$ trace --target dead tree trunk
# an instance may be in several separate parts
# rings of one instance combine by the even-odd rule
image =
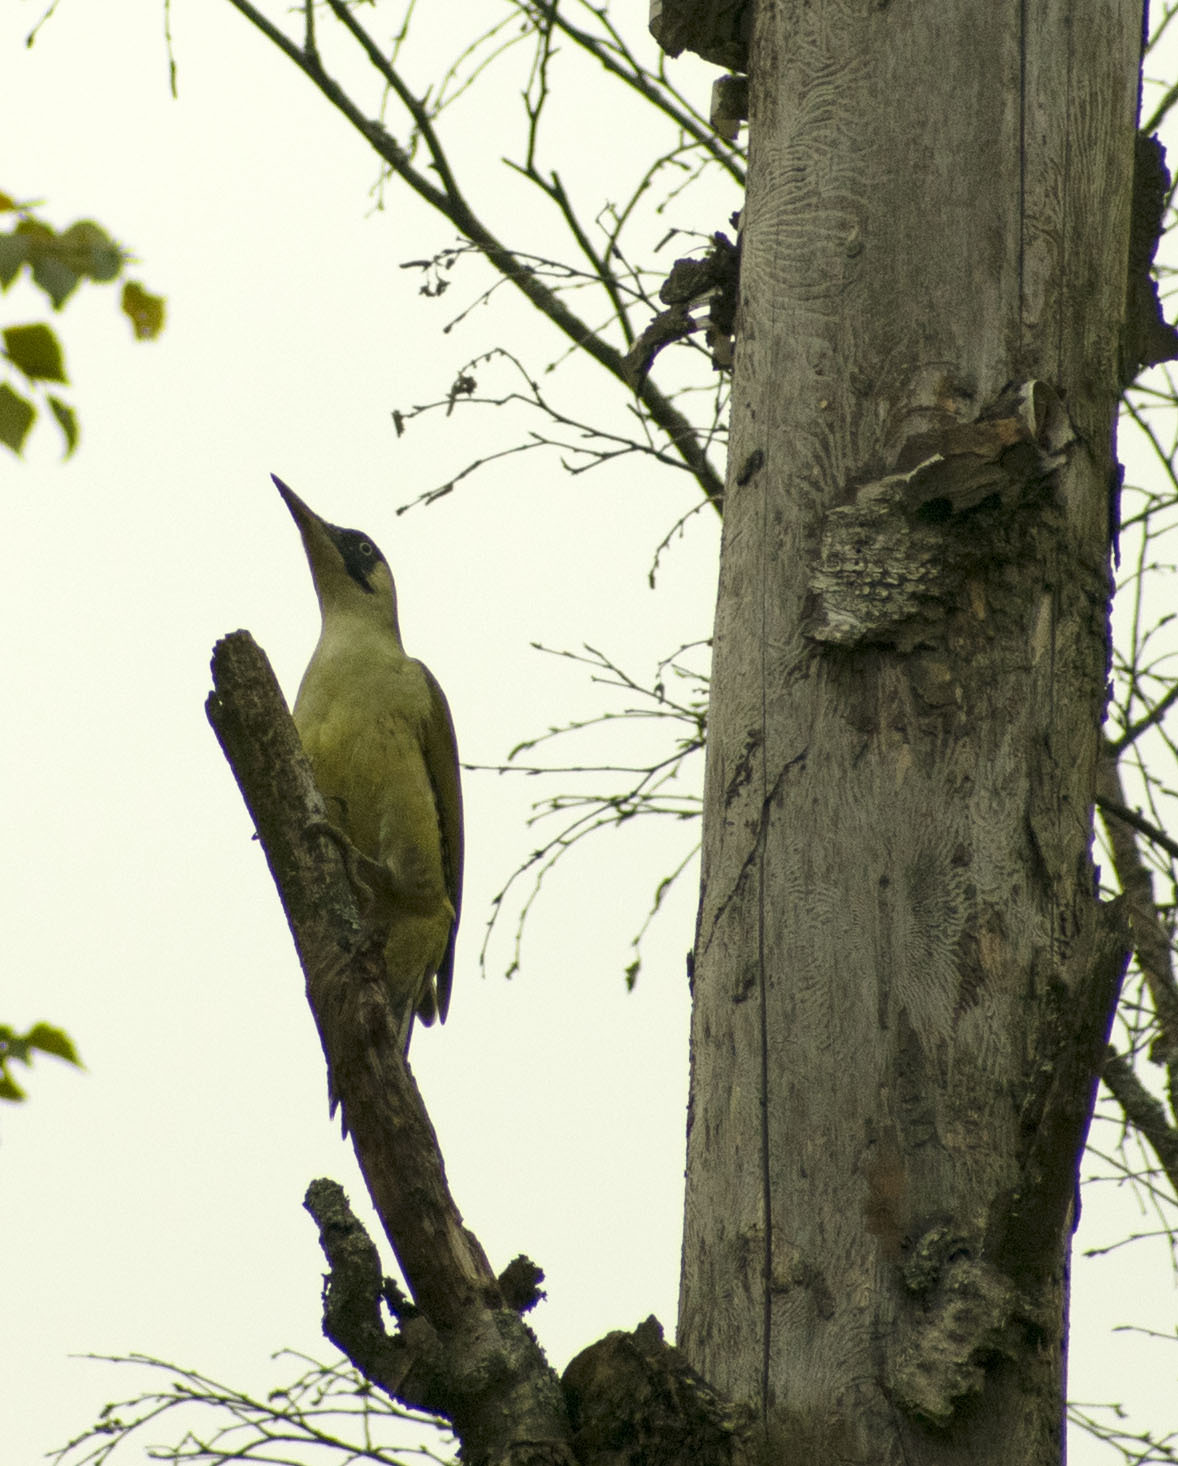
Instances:
[[[783,1461],[1042,1466],[1061,1457],[1067,1263],[1076,1169],[1125,950],[1115,913],[1095,899],[1091,813],[1108,663],[1110,510],[1142,24],[1138,0],[1019,0],[961,5],[855,0],[757,0],[749,54],[751,150],[709,746],[703,885],[696,952],[690,1125],[680,1341],[692,1364],[724,1392],[760,1404]]]

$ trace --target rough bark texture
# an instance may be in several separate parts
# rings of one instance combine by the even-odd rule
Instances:
[[[695,1368],[733,1399],[756,1402],[782,1452],[810,1462],[1043,1466],[1060,1458],[1070,1192],[1126,946],[1117,915],[1098,905],[1088,846],[1107,669],[1112,438],[1125,293],[1142,16],[1136,0],[1019,0],[963,6],[757,0],[750,53],[750,165],[709,746],[703,884],[697,945],[680,1345]]]
[[[630,1333],[612,1332],[581,1352],[569,1364],[561,1380],[574,1432],[574,1448],[580,1466],[766,1466],[763,1431],[755,1414],[746,1407],[733,1407],[690,1368],[680,1351],[665,1344],[661,1324],[652,1316]]]

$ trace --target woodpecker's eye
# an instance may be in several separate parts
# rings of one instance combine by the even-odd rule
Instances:
[[[376,544],[360,531],[332,527],[331,535],[349,574],[365,592],[374,593],[374,586],[370,583],[370,578],[380,564],[384,563],[384,558]]]

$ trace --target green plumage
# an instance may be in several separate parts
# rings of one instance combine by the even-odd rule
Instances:
[[[445,696],[426,666],[405,654],[399,631],[394,581],[382,554],[365,535],[326,524],[275,477],[302,535],[321,607],[322,632],[295,699],[294,720],[332,820],[360,853],[388,871],[388,889],[381,891],[380,915],[391,923],[385,953],[390,997],[407,1046],[414,1014],[427,1024],[447,1016],[452,981],[455,933],[460,909],[463,847],[460,777],[453,726]]]

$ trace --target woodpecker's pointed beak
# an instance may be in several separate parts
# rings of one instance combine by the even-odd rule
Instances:
[[[291,513],[301,531],[309,524],[322,524],[323,522],[277,475],[272,473],[271,478]]]
[[[287,506],[298,528],[311,571],[314,584],[322,605],[324,596],[345,572],[331,532],[333,527],[323,520],[276,475],[271,474],[271,478]]]
[[[313,571],[317,570],[328,550],[333,548],[330,532],[332,527],[317,514],[275,474],[271,474],[271,478],[287,506],[298,528]]]

